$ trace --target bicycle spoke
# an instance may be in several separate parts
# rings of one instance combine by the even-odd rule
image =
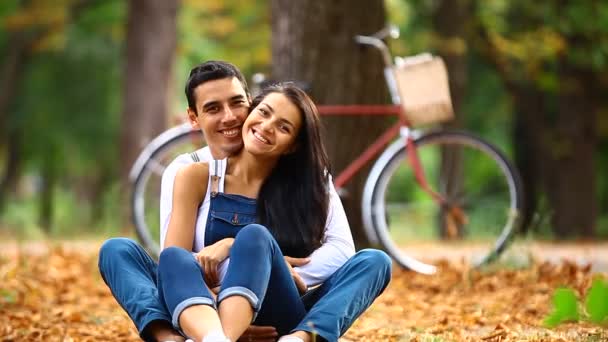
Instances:
[[[144,246],[150,251],[152,255],[158,255],[160,240],[160,224],[159,220],[160,212],[160,193],[162,174],[168,166],[177,156],[190,153],[201,148],[204,144],[204,140],[200,133],[193,134],[189,129],[176,131],[176,135],[161,144],[150,154],[135,182],[132,197],[133,217],[138,237]]]
[[[414,173],[405,161],[404,148],[394,151],[390,159],[380,158],[385,163],[373,166],[372,175],[378,167],[382,170],[374,181],[373,196],[365,197],[373,200],[372,210],[374,228],[380,242],[390,255],[405,267],[409,267],[410,255],[428,262],[440,255],[465,257],[474,264],[487,260],[501,251],[517,222],[517,189],[512,186],[518,184],[503,158],[484,142],[462,134],[436,133],[418,140],[416,145],[422,168],[431,186],[443,195],[447,202],[442,205],[435,202],[416,182]],[[429,260],[431,249],[438,252]]]

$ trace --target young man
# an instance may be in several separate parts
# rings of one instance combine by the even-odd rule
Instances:
[[[347,330],[354,321],[386,287],[390,279],[390,260],[383,252],[368,250],[354,254],[354,245],[344,210],[334,187],[330,186],[330,206],[323,245],[307,259],[285,258],[294,268],[294,280],[299,283],[304,278],[311,282],[322,284],[302,297],[309,312],[303,321],[290,336],[293,341],[311,341],[313,332],[327,340],[334,341]],[[219,61],[208,61],[192,69],[185,90],[188,103],[188,115],[193,128],[202,130],[208,146],[193,153],[179,156],[167,168],[163,174],[161,192],[161,248],[172,209],[173,182],[178,169],[190,163],[224,158],[239,150],[242,146],[241,127],[248,113],[250,96],[245,79],[238,69],[231,64]],[[156,280],[157,265],[138,244],[129,239],[109,239],[100,250],[99,264],[100,272],[117,300],[135,323],[142,339],[154,341],[185,341],[171,325],[171,316],[159,298]],[[251,326],[240,340],[245,341],[275,341],[278,335],[273,327],[261,327]],[[345,263],[337,270],[336,266]]]

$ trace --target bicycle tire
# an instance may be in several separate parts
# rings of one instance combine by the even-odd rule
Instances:
[[[161,134],[147,145],[136,160],[130,174],[132,184],[131,199],[131,217],[137,238],[145,249],[154,257],[158,257],[160,250],[160,242],[156,234],[160,232],[160,215],[150,215],[150,213],[157,214],[160,207],[160,182],[164,168],[180,154],[193,152],[204,146],[204,139],[199,131],[191,129],[189,124],[184,124],[170,129]]]
[[[433,202],[427,206],[436,213],[416,216],[405,214],[407,207],[387,204],[387,195],[400,198],[404,196],[395,190],[387,190],[391,179],[406,178],[412,173],[408,163],[403,162],[407,158],[405,139],[400,139],[388,147],[373,166],[365,185],[362,202],[363,219],[367,232],[372,231],[376,234],[370,238],[375,239],[386,252],[402,267],[426,274],[433,274],[438,270],[432,263],[410,255],[401,248],[395,238],[391,236],[391,226],[396,234],[405,235],[398,230],[409,224],[388,223],[390,213],[394,211],[399,218],[396,222],[403,222],[402,216],[408,218],[427,217],[427,225],[436,225],[429,230],[437,232],[437,217],[443,223],[442,227],[445,228],[445,208]],[[488,234],[499,233],[496,237],[492,237],[486,248],[469,261],[475,268],[496,259],[506,248],[513,234],[520,228],[523,196],[523,190],[518,172],[499,149],[480,138],[466,132],[442,130],[427,133],[414,139],[421,163],[425,163],[424,159],[433,160],[437,164],[438,155],[443,148],[430,149],[434,146],[447,146],[453,149],[457,148],[462,160],[454,163],[454,169],[465,168],[464,163],[480,157],[475,167],[482,165],[487,168],[496,167],[494,178],[501,177],[500,181],[508,188],[508,204],[505,223]],[[460,177],[455,187],[456,197],[464,197],[465,185],[473,183],[465,177]],[[423,168],[429,183],[438,182],[445,185],[451,182],[429,174],[429,166]],[[491,225],[484,222],[481,229],[469,229],[483,235]],[[479,209],[472,209],[473,213],[479,213],[478,217],[491,214],[491,210],[487,213]],[[435,190],[448,198],[452,196],[436,186]],[[410,171],[398,171],[399,165],[405,165]],[[460,232],[468,230],[469,222],[463,223],[464,219],[460,224],[468,227]],[[503,205],[507,200],[496,199]],[[488,197],[483,202],[488,202],[494,197]],[[432,249],[426,249],[427,254]],[[473,157],[469,157],[470,150]],[[474,203],[475,207],[481,203]]]

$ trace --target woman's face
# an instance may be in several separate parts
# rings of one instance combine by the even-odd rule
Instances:
[[[286,96],[280,93],[270,93],[253,110],[247,118],[243,126],[243,140],[245,149],[250,153],[266,157],[276,157],[293,152],[296,147],[296,139],[302,126],[302,118],[298,109]]]

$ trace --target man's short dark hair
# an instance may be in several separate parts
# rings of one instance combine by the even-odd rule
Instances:
[[[202,83],[209,81],[236,77],[239,81],[244,89],[248,98],[250,95],[246,80],[244,76],[236,66],[228,62],[211,60],[198,65],[191,70],[185,88],[185,92],[189,106],[196,114],[196,100],[194,94],[194,89]]]

